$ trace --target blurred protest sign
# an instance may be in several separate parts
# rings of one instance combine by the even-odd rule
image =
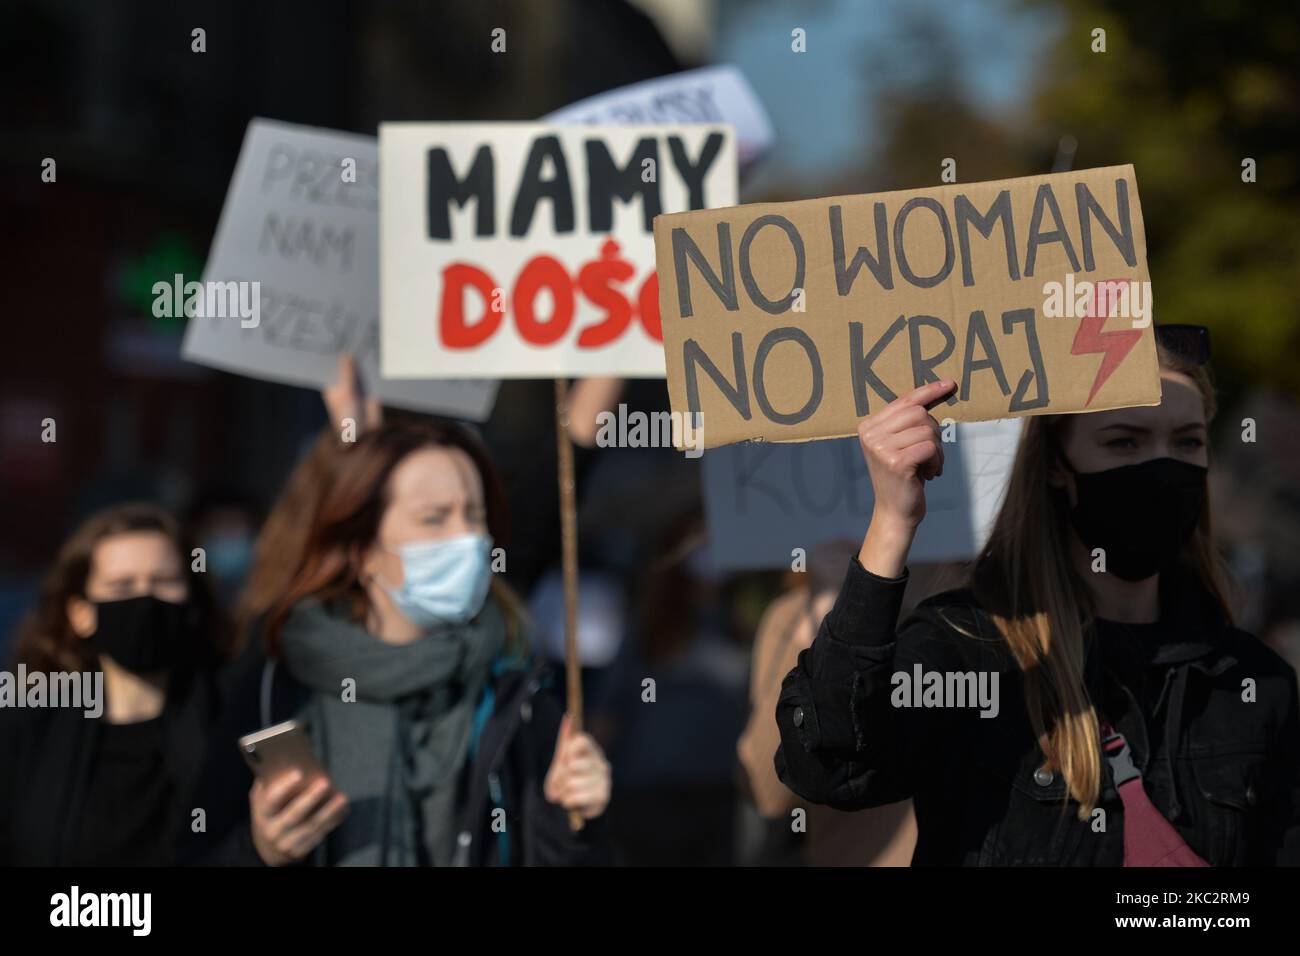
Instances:
[[[378,270],[378,149],[374,138],[256,119],[249,124],[204,273],[204,283],[254,283],[259,304],[257,324],[210,314],[190,318],[182,350],[187,360],[262,379],[317,389],[335,382],[338,354],[346,351],[355,355],[365,391],[394,406],[482,421],[491,413],[498,382],[487,380],[431,381],[385,381],[379,375]]]
[[[805,556],[821,543],[843,538],[859,541],[865,533],[873,509],[873,492],[857,437],[802,443],[744,443],[709,450],[703,456],[706,514],[709,526],[710,548],[716,571],[738,571],[792,566],[794,548],[802,549]],[[1023,422],[1015,418],[954,426],[955,441],[944,444],[945,474],[926,484],[927,515],[908,555],[915,563],[972,559],[983,545],[997,513],[1010,472]]]
[[[623,583],[617,576],[600,570],[584,569],[578,587],[581,612],[576,623],[576,640],[581,666],[601,668],[612,664],[622,643],[630,615]],[[528,599],[528,610],[534,625],[535,646],[547,657],[556,661],[566,660],[567,607],[563,575],[552,568],[539,578]]]
[[[550,123],[633,124],[724,123],[734,125],[738,158],[742,167],[750,165],[770,149],[775,139],[771,123],[755,92],[738,68],[728,65],[696,69],[641,82],[587,98],[543,117],[541,121]]]
[[[748,439],[793,441],[851,435],[860,419],[924,382],[950,378],[960,387],[934,415],[964,421],[1157,404],[1160,398],[1142,215],[1131,165],[1009,180],[667,215],[654,223],[668,384],[674,412],[702,412],[705,448]]]
[[[386,377],[455,376],[525,377],[585,376],[663,377],[664,363],[660,335],[652,224],[657,213],[735,203],[737,178],[734,140],[730,128],[709,126],[556,126],[532,123],[387,123],[380,126],[381,198],[382,371]]]

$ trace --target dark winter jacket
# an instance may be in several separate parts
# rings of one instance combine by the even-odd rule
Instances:
[[[952,591],[927,600],[896,630],[906,577],[885,580],[866,571],[854,558],[835,606],[824,620],[818,636],[785,679],[776,714],[782,742],[774,758],[778,775],[791,789],[810,801],[850,810],[913,798],[919,830],[913,865],[1123,865],[1124,815],[1109,766],[1103,761],[1100,812],[1081,822],[1061,774],[1048,771],[1028,717],[1021,671],[971,591]],[[1295,671],[1255,638],[1231,627],[1187,574],[1162,575],[1160,624],[1129,627],[1098,621],[1089,632],[1084,679],[1092,701],[1128,740],[1152,802],[1199,855],[1215,866],[1300,862],[1300,728]],[[978,707],[903,707],[916,701],[895,673],[913,678],[919,673],[997,673],[999,694],[997,717],[981,717]],[[1152,652],[1136,661],[1126,658],[1144,627]]]
[[[476,729],[473,755],[459,784],[457,832],[459,836],[457,863],[472,866],[525,865],[606,865],[609,861],[604,817],[588,822],[576,834],[570,830],[567,811],[545,800],[542,790],[562,717],[562,707],[548,689],[552,678],[544,664],[523,668],[494,667],[481,705],[486,718]],[[207,809],[207,832],[192,835],[184,861],[204,865],[263,865],[251,841],[249,798],[253,777],[237,748],[237,740],[248,733],[295,717],[311,693],[281,664],[270,660],[255,640],[232,667],[227,679],[226,708],[209,745],[209,755],[194,802]],[[504,832],[493,832],[493,811],[499,807],[506,811]]]
[[[106,722],[102,716],[92,719],[76,708],[0,709],[0,865],[51,866],[98,864],[172,864],[176,862],[175,835],[189,824],[192,805],[189,799],[203,763],[205,745],[218,712],[214,682],[209,674],[199,673],[177,681],[169,690],[160,720],[158,773],[165,777],[168,795],[164,819],[143,818],[138,807],[127,806],[125,817],[110,807],[88,805],[101,754]],[[85,825],[118,828],[109,841],[122,837],[125,857],[106,859],[94,855],[88,835],[102,852],[106,834],[86,834]],[[128,819],[139,828],[138,838],[121,833]]]

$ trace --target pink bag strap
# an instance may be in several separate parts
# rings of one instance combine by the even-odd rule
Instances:
[[[1194,851],[1151,801],[1143,785],[1141,774],[1134,762],[1130,746],[1124,736],[1106,720],[1100,723],[1103,752],[1110,767],[1124,810],[1124,867],[1209,867],[1208,863]]]

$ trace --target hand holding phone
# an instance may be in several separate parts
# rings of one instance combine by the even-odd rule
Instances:
[[[255,732],[239,739],[239,746],[245,760],[259,779],[270,780],[290,770],[299,770],[305,778],[327,776],[315,753],[311,743],[302,725],[293,719]]]
[[[307,856],[347,816],[347,796],[336,790],[316,756],[302,726],[290,720],[239,739],[240,749],[257,776],[249,795],[252,838],[257,853],[267,865],[277,866],[298,862]]]

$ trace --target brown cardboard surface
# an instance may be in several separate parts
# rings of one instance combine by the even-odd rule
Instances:
[[[740,206],[658,216],[654,228],[667,379],[674,413],[701,413],[705,448],[744,440],[797,441],[850,435],[861,418],[928,380],[955,379],[957,394],[931,411],[938,420],[970,421],[1159,404],[1160,396],[1143,223],[1134,169],[1127,165],[1065,173],[865,195]],[[1100,295],[1098,283],[1116,279],[1126,286],[1122,298]]]

